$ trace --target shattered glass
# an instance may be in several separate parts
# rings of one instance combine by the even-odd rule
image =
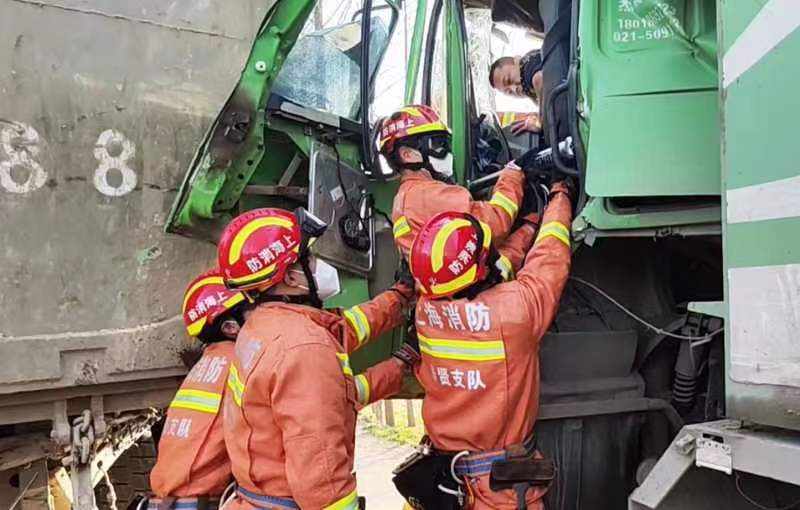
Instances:
[[[289,54],[283,67],[276,80],[272,92],[303,106],[352,119],[357,119],[360,105],[360,60],[361,44],[360,37],[361,25],[359,21],[310,33],[300,39]],[[370,76],[375,72],[379,56],[388,43],[388,27],[381,17],[373,17],[371,22],[370,47]]]

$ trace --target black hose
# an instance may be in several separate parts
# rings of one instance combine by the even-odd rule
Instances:
[[[364,0],[362,17],[361,36],[362,43],[361,50],[360,88],[361,92],[360,102],[362,130],[362,141],[361,145],[362,159],[371,169],[374,163],[373,150],[369,145],[372,139],[370,131],[369,118],[369,84],[370,78],[369,59],[369,55],[371,35],[371,22],[372,0]]]
[[[547,123],[548,135],[552,149],[553,162],[557,171],[568,176],[575,177],[580,177],[580,173],[577,169],[570,168],[565,164],[558,149],[558,143],[557,128],[555,120],[555,111],[554,107],[555,101],[560,95],[568,90],[569,85],[569,81],[565,80],[552,90],[549,95],[545,107],[545,112]]]
[[[430,21],[428,27],[428,33],[426,34],[425,53],[425,59],[423,65],[423,73],[422,77],[423,83],[422,104],[431,105],[432,70],[433,64],[433,57],[435,49],[436,35],[437,31],[436,26],[439,20],[443,6],[443,0],[436,0],[433,6]]]

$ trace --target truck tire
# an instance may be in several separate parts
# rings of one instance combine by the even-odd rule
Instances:
[[[150,492],[149,475],[156,461],[156,448],[153,438],[142,438],[139,442],[124,452],[111,467],[108,473],[116,494],[116,506],[118,510],[133,509],[141,496],[145,496]],[[101,481],[95,488],[95,493],[98,510],[109,510],[108,489],[105,482]]]

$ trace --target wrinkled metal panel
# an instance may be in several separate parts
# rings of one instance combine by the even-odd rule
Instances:
[[[3,0],[0,9],[0,235],[0,394],[73,386],[167,377],[183,373],[176,355],[184,336],[179,318],[180,300],[187,280],[213,263],[213,245],[164,234],[162,229],[176,190],[197,144],[236,83],[260,21],[273,2],[205,0],[141,0],[133,3],[107,0]]]

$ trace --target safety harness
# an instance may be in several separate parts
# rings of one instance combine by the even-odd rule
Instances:
[[[237,487],[236,491],[238,496],[245,500],[257,508],[267,510],[274,510],[297,509],[301,508],[290,498],[285,498],[258,494],[247,490],[241,487]]]
[[[181,498],[169,497],[161,498],[151,497],[146,499],[147,505],[147,510],[216,510],[219,506],[220,499],[217,497],[211,497],[202,496],[198,497],[185,497]],[[141,507],[145,507],[142,503]]]
[[[464,479],[490,475],[490,489],[495,492],[510,489],[516,493],[518,510],[527,510],[526,493],[532,487],[548,486],[555,477],[555,468],[552,460],[536,458],[536,438],[532,435],[525,442],[496,450],[476,452],[465,451],[458,453],[441,451],[431,448],[429,440],[424,438],[416,453],[395,469],[393,481],[401,494],[418,510],[461,509],[465,503],[466,494],[461,489]]]

